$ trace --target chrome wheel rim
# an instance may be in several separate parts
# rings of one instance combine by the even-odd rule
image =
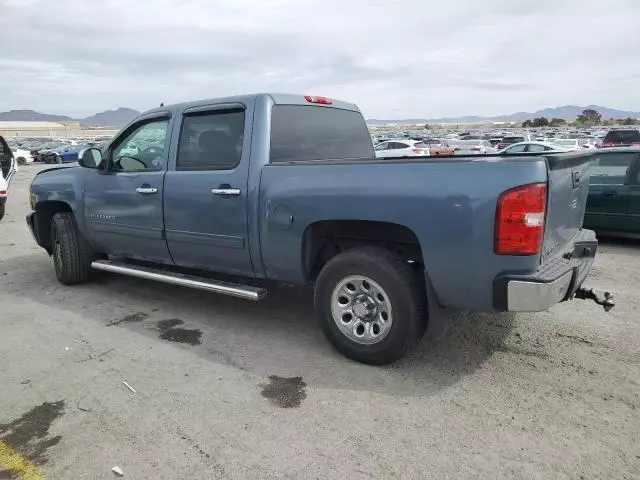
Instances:
[[[331,310],[333,319],[340,331],[349,339],[359,344],[370,345],[382,341],[388,334],[393,323],[392,307],[388,295],[380,285],[368,277],[361,275],[354,275],[343,278],[334,288],[331,297]]]

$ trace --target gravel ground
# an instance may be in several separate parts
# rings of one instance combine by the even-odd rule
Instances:
[[[118,465],[129,479],[253,479],[283,478],[298,479],[445,478],[640,479],[640,241],[603,241],[588,284],[614,291],[618,306],[608,314],[592,302],[571,301],[539,314],[503,315],[451,313],[451,326],[440,341],[422,344],[402,362],[382,369],[350,362],[333,351],[314,322],[309,290],[278,289],[260,304],[105,273],[92,283],[70,288],[57,283],[49,257],[34,243],[23,220],[28,211],[28,184],[41,166],[26,166],[13,180],[5,219],[0,224],[0,362],[0,440],[31,460],[51,479],[112,479],[111,467]]]

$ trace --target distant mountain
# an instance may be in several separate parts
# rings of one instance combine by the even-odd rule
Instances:
[[[80,123],[87,126],[123,126],[138,116],[140,112],[136,110],[128,108],[119,108],[116,110],[111,110],[99,113],[96,114],[81,120]]]
[[[577,116],[585,109],[593,109],[601,113],[603,119],[617,119],[630,117],[633,118],[640,118],[640,112],[618,110],[596,105],[581,106],[571,105],[566,105],[553,108],[547,108],[533,112],[518,112],[511,114],[491,117],[473,116],[452,117],[425,119],[402,119],[390,120],[370,119],[366,122],[371,125],[382,125],[390,123],[412,124],[433,123],[469,124],[497,122],[520,122],[537,117],[560,118],[567,120],[575,120]]]
[[[0,112],[0,121],[48,121],[52,122],[69,121],[74,121],[71,117],[59,115],[44,114],[36,112],[32,110],[13,110],[6,112]]]
[[[83,119],[73,119],[67,116],[47,114],[40,113],[32,110],[13,110],[6,112],[0,112],[0,121],[47,121],[54,122],[77,121],[86,126],[97,126],[101,127],[106,126],[120,127],[126,124],[140,114],[137,110],[126,108],[120,108],[99,113]]]

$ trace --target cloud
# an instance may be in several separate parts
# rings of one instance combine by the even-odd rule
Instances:
[[[510,0],[471,0],[431,4],[417,0],[235,0],[231,2],[204,0],[103,0],[94,3],[81,0],[0,0],[0,67],[3,73],[0,109],[21,108],[80,116],[119,106],[147,109],[161,103],[263,91],[294,92],[327,95],[358,103],[369,117],[435,117],[468,114],[487,115],[566,104],[603,104],[613,107],[640,110],[640,85],[623,80],[640,76],[640,64],[634,61],[640,37],[636,19],[640,17],[640,3],[636,0],[612,0],[607,4],[593,0],[576,0],[523,2]]]

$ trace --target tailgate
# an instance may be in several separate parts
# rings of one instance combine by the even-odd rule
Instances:
[[[543,248],[541,258],[541,263],[559,253],[564,253],[582,226],[588,194],[589,184],[587,169],[594,152],[586,152],[584,153],[566,153],[547,156],[548,178],[548,200],[546,222]]]

